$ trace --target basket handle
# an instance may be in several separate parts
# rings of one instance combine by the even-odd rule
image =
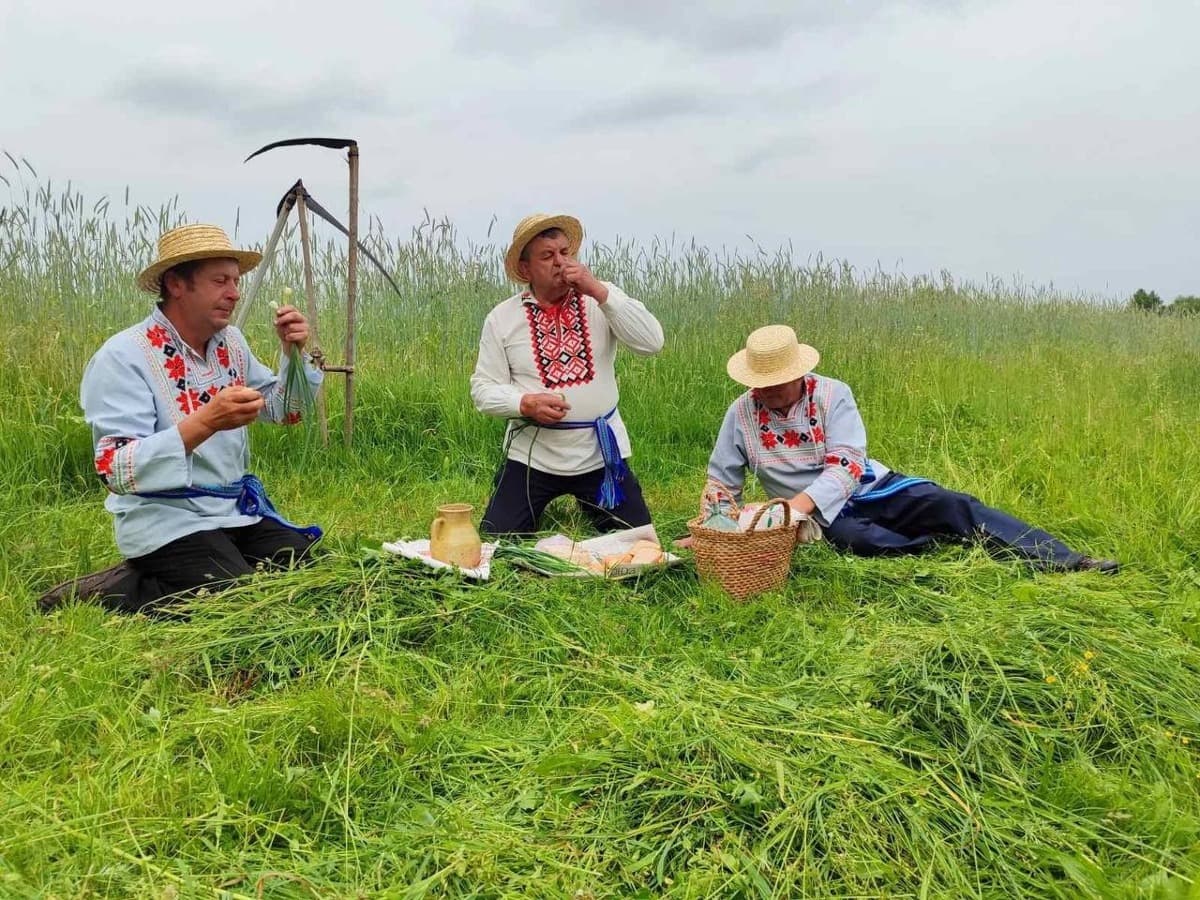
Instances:
[[[719,492],[723,492],[728,495],[732,511],[735,522],[740,514],[740,506],[734,498],[734,491],[721,482],[710,477],[706,481],[700,500],[700,516],[703,520],[709,498],[716,499],[714,495]]]
[[[784,518],[783,527],[789,527],[791,523],[791,515],[792,509],[790,504],[785,498],[773,498],[761,506],[756,512],[748,526],[747,531],[751,532],[755,530],[760,519],[765,513],[770,508],[776,504],[783,504],[784,514]]]

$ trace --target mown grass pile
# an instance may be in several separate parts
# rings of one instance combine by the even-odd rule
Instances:
[[[379,541],[424,534],[439,502],[486,500],[503,426],[473,412],[466,384],[484,311],[504,294],[496,247],[461,246],[447,223],[426,223],[407,242],[371,237],[406,292],[402,303],[365,275],[355,447],[319,450],[308,433],[255,426],[255,467],[288,517],[327,527],[326,554],[307,571],[261,575],[223,595],[201,598],[186,623],[117,618],[87,605],[39,616],[33,600],[52,583],[117,559],[75,394],[83,363],[109,333],[140,318],[147,306],[127,285],[159,230],[179,213],[136,209],[113,226],[75,194],[43,186],[16,197],[0,218],[0,295],[10,323],[0,359],[0,765],[0,896],[613,896],[1093,896],[1192,897],[1200,871],[1200,502],[1190,474],[1200,468],[1200,322],[1152,317],[1007,287],[869,274],[780,254],[738,258],[691,246],[591,247],[590,261],[661,315],[669,341],[660,357],[621,359],[622,409],[636,444],[634,462],[664,538],[685,533],[721,413],[738,390],[724,377],[724,361],[755,325],[786,320],[823,352],[822,370],[853,385],[880,460],[972,492],[1127,568],[1120,576],[1046,576],[957,546],[917,558],[862,561],[814,546],[797,555],[786,589],[737,605],[684,569],[625,584],[534,577],[501,561],[483,586],[435,574],[377,552]],[[334,242],[320,253],[325,352],[336,362],[344,262]],[[265,308],[248,319],[251,343],[269,360],[274,345]],[[293,248],[263,290],[300,285]],[[581,530],[581,516],[555,506],[550,529]],[[332,432],[339,432],[340,383],[329,376]]]

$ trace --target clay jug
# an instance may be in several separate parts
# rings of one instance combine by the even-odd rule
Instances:
[[[430,556],[437,560],[464,568],[472,568],[478,566],[481,560],[481,540],[471,520],[472,504],[457,503],[438,506],[438,515],[431,524]]]

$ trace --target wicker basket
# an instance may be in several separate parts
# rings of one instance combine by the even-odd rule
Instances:
[[[777,587],[786,581],[801,521],[793,516],[790,504],[783,498],[773,498],[756,512],[748,531],[723,531],[702,526],[700,515],[686,524],[694,542],[692,547],[698,573],[701,577],[717,581],[725,591],[738,600],[745,600],[752,596]],[[755,528],[763,514],[775,504],[783,504],[784,521],[782,525],[761,530]]]

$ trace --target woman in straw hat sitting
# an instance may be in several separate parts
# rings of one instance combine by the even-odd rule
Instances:
[[[645,306],[610,283],[599,281],[575,258],[583,237],[582,225],[575,217],[537,214],[519,222],[505,260],[507,275],[526,289],[496,305],[485,319],[470,393],[480,412],[509,419],[506,460],[482,521],[483,530],[492,535],[533,533],[544,509],[556,496],[573,495],[596,528],[606,531],[650,524],[650,516],[637,480],[624,461],[631,453],[629,438],[618,408],[618,391],[614,363],[620,344],[640,355],[656,354],[663,346],[663,328]]]
[[[47,610],[70,598],[96,599],[120,611],[155,610],[168,598],[222,586],[264,564],[280,564],[305,556],[322,532],[315,526],[301,528],[286,521],[274,510],[257,479],[247,473],[249,456],[247,424],[255,420],[294,423],[303,411],[284,398],[285,368],[278,376],[253,356],[242,333],[230,324],[239,297],[238,278],[261,261],[260,253],[234,248],[221,228],[208,225],[185,225],[160,236],[157,260],[138,276],[137,285],[159,299],[147,318],[109,339],[88,363],[81,384],[81,405],[94,437],[95,469],[108,491],[106,506],[114,514],[116,543],[127,560],[116,567],[60,585],[42,597],[41,606]],[[281,345],[303,347],[308,337],[308,321],[295,307],[282,306],[273,320]],[[306,378],[314,387],[321,382],[321,372],[306,366]],[[288,366],[288,352],[282,354],[281,367]]]
[[[818,519],[828,540],[840,549],[864,556],[922,551],[940,540],[982,539],[995,548],[1051,570],[1093,570],[1113,574],[1119,566],[1115,561],[1093,558],[1074,551],[1048,533],[980,502],[973,496],[948,490],[927,479],[903,475],[868,457],[866,430],[848,385],[812,372],[820,358],[815,348],[799,343],[792,327],[772,324],[750,333],[745,347],[729,359],[726,371],[736,381],[750,388],[729,406],[708,464],[709,479],[731,488],[739,499],[747,470],[753,471],[769,496],[789,498],[794,511]]]

